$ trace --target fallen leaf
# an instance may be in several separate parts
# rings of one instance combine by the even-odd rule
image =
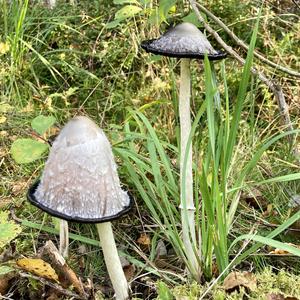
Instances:
[[[8,220],[8,214],[10,214],[6,211],[2,211],[1,213],[0,211],[0,249],[2,248],[17,236],[22,230],[20,226],[12,221]]]
[[[142,233],[139,238],[138,237],[137,243],[141,245],[149,246],[151,242],[150,238],[146,233]]]
[[[135,269],[134,265],[130,265],[132,264],[125,266],[124,265],[123,269],[125,276],[128,282],[129,281],[132,279],[133,279],[135,273]]]
[[[28,181],[26,180],[21,180],[14,182],[12,186],[12,193],[15,197],[16,196],[24,192],[25,188],[26,189],[28,185]]]
[[[266,300],[298,300],[298,298],[294,297],[287,296],[286,298],[283,294],[269,293],[271,294],[267,294],[266,296]]]
[[[267,294],[266,296],[266,300],[284,300],[284,296],[281,294],[269,293],[271,294]]]
[[[47,130],[53,126],[56,121],[56,118],[52,116],[47,116],[39,115],[31,121],[31,126],[35,131],[41,135],[43,135]]]
[[[0,295],[5,295],[9,286],[9,282],[13,277],[14,279],[15,274],[14,269],[11,268],[7,266],[0,266]]]
[[[265,208],[267,204],[261,192],[261,191],[256,188],[252,188],[251,190],[247,191],[243,191],[241,195],[241,200],[245,201],[248,205],[248,206],[258,209],[261,207],[264,209]]]
[[[285,250],[279,249],[281,248],[277,248],[274,250],[269,252],[269,254],[282,255],[287,255],[291,253]],[[287,245],[292,246],[296,248],[300,249],[300,246],[298,245],[297,245],[290,243],[284,243]]]
[[[27,107],[25,107],[20,111],[26,113],[33,112],[34,111],[34,107],[33,103],[29,102],[28,103],[26,106]]]
[[[73,270],[69,267],[60,253],[52,241],[47,241],[45,245],[39,251],[41,259],[42,258],[53,266],[54,269],[59,276],[60,284],[64,287],[69,287],[71,284],[77,292],[83,297],[87,296],[85,292],[82,284],[80,279]]]
[[[1,102],[0,105],[0,111],[1,113],[5,113],[9,112],[13,110],[13,106],[12,106],[5,102]]]
[[[11,203],[11,199],[7,197],[3,198],[1,198],[0,201],[0,209],[2,209],[7,206]]]
[[[41,259],[27,258],[22,258],[24,259],[20,259],[16,262],[19,267],[26,271],[34,274],[38,276],[58,282],[58,276],[55,271],[51,266],[50,264]]]
[[[167,256],[167,250],[165,244],[163,240],[159,240],[157,243],[156,250],[156,258],[165,257]]]
[[[256,278],[251,272],[231,272],[225,279],[223,285],[225,291],[230,292],[231,292],[240,288],[240,287],[244,287],[250,291],[254,291],[257,287]]]
[[[8,52],[10,48],[10,46],[8,42],[2,43],[4,42],[0,42],[0,54],[4,54]]]
[[[11,147],[10,151],[13,158],[17,163],[22,164],[26,164],[32,162],[37,159],[41,158],[42,154],[49,148],[47,144],[32,139],[26,138],[21,138],[16,140],[15,140],[11,146]]]
[[[4,130],[0,131],[0,136],[3,137],[7,137],[8,136],[8,132]]]

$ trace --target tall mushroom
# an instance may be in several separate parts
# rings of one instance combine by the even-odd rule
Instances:
[[[109,141],[102,130],[88,118],[83,116],[74,118],[67,123],[55,140],[51,149],[41,180],[32,185],[28,192],[28,198],[31,203],[52,215],[67,221],[71,221],[87,223],[96,223],[108,272],[116,294],[116,299],[121,300],[129,298],[129,288],[121,265],[113,235],[111,221],[128,212],[132,205],[132,201],[126,192],[121,189],[117,168]]]
[[[180,80],[179,103],[180,137],[180,204],[183,236],[183,240],[188,258],[192,262],[193,272],[196,276],[200,273],[200,269],[198,261],[193,249],[193,242],[195,246],[196,237],[195,234],[194,213],[195,209],[193,199],[193,185],[192,162],[192,142],[187,150],[188,139],[191,129],[190,102],[191,90],[190,58],[203,59],[206,53],[210,60],[215,60],[224,58],[227,55],[223,52],[214,50],[209,42],[204,35],[200,32],[196,26],[190,23],[182,23],[170,29],[159,38],[142,42],[141,47],[148,52],[165,56],[181,58],[181,71]],[[187,151],[187,156],[186,171],[183,175],[184,164],[184,160]],[[182,185],[185,178],[185,186]]]

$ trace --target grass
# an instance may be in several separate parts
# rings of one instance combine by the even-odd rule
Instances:
[[[119,7],[99,1],[83,1],[76,7],[61,4],[52,12],[40,6],[31,7],[27,1],[12,4],[2,1],[5,5],[0,24],[3,29],[0,42],[9,43],[9,50],[0,56],[1,84],[0,113],[7,118],[0,125],[1,210],[13,209],[18,218],[22,219],[22,233],[14,242],[16,246],[16,256],[32,256],[47,239],[56,239],[57,232],[53,219],[45,216],[26,202],[24,196],[28,186],[41,172],[46,156],[30,165],[17,165],[10,157],[10,146],[16,138],[31,137],[30,121],[39,114],[54,115],[60,127],[75,114],[87,114],[103,127],[113,144],[114,152],[118,160],[121,180],[136,200],[136,208],[128,217],[115,224],[118,245],[126,258],[135,268],[132,285],[137,297],[146,299],[148,286],[160,279],[164,284],[154,289],[154,295],[172,287],[171,293],[192,296],[202,294],[208,286],[198,284],[183,286],[189,279],[184,266],[191,267],[182,244],[179,206],[179,187],[177,87],[178,65],[175,60],[156,57],[137,51],[137,46],[143,38],[157,36],[158,28],[151,29],[141,15],[114,29],[108,29],[104,26]],[[270,258],[268,245],[284,248],[298,256],[300,251],[281,242],[298,243],[294,231],[285,234],[293,223],[297,224],[299,213],[293,211],[289,205],[292,196],[299,195],[299,164],[291,154],[276,106],[271,96],[257,80],[251,77],[247,65],[243,78],[240,68],[229,58],[225,63],[215,65],[215,74],[220,92],[221,110],[215,108],[216,89],[209,64],[193,63],[193,125],[194,161],[197,241],[194,248],[203,264],[205,278],[217,278],[228,267],[249,270],[249,265],[266,275],[257,275],[257,279],[262,281],[269,277],[274,284],[272,288],[299,297],[290,288],[284,289],[273,273],[265,269],[266,264],[276,269],[279,258]],[[100,282],[105,284],[106,276],[94,226],[71,224],[72,235],[70,264],[83,279],[92,278],[98,290]],[[279,31],[263,21],[257,37],[259,50],[275,61],[280,47],[280,62],[296,66],[297,62],[296,26],[292,22],[293,16],[284,16],[288,29],[277,19],[279,26],[290,38],[280,39],[273,33]],[[216,14],[235,22],[232,27],[246,40],[250,40],[248,27],[254,24],[246,18],[257,18],[251,11],[242,9],[248,15],[237,21],[230,6],[219,1],[219,12],[214,8]],[[281,77],[288,94],[294,124],[299,123],[297,97],[297,81]],[[258,188],[262,195],[257,200],[258,208],[247,202],[238,194],[251,191]],[[223,299],[239,299],[240,294],[227,296],[217,284],[212,293]],[[147,249],[136,242],[143,232],[149,236],[151,243]],[[290,272],[296,287],[297,264],[289,262],[284,265]],[[164,243],[167,257],[159,258],[158,243]],[[261,37],[266,32],[275,40],[264,46]],[[264,18],[275,17],[267,14],[274,9],[271,5],[264,8]],[[206,73],[205,78],[198,73],[200,68]],[[258,292],[251,295],[260,300]],[[172,16],[175,20],[180,18],[177,14]],[[295,57],[289,55],[289,51],[295,53]],[[244,81],[239,88],[240,77]],[[10,109],[2,108],[9,103]],[[147,275],[149,282],[142,280]]]

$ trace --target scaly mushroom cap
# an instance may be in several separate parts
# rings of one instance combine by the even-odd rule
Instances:
[[[93,223],[97,223],[114,219],[128,211],[131,207],[131,200],[127,193],[121,189],[116,165],[110,144],[103,131],[89,119],[85,117],[75,117],[66,124],[54,142],[52,147],[42,176],[40,182],[35,183],[30,189],[28,195],[29,200],[35,205],[53,215],[66,220]]]
[[[190,23],[185,22],[174,27],[170,29],[158,39],[150,40],[142,42],[141,47],[147,51],[156,54],[173,57],[184,58],[204,58],[205,52],[210,60],[215,60],[224,58],[226,55],[226,53],[219,51],[215,51],[205,36],[200,32],[196,26]]]

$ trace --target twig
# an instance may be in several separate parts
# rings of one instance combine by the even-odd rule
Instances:
[[[43,259],[51,264],[57,273],[63,276],[64,280],[69,286],[73,285],[74,289],[80,294],[82,299],[87,299],[88,295],[85,293],[84,289],[80,280],[72,269],[66,264],[65,260],[59,252],[57,248],[55,246],[52,241],[48,240],[46,243],[40,250],[40,255]]]
[[[270,90],[274,93],[279,109],[280,113],[283,117],[286,128],[289,131],[293,130],[293,126],[290,119],[288,108],[284,95],[280,86],[278,83],[267,78],[263,73],[258,71],[256,68],[252,67],[251,70],[252,74],[256,75],[261,81],[267,85]],[[196,15],[200,22],[202,22],[205,28],[216,40],[221,46],[239,62],[244,65],[245,61],[240,55],[224,42],[220,36],[208,25],[203,18],[200,13],[195,0],[189,0],[190,3]],[[292,143],[293,139],[290,138],[290,142]]]
[[[75,299],[82,299],[82,297],[77,294],[74,293],[61,287],[61,286],[55,283],[53,283],[43,278],[33,275],[22,272],[19,272],[20,276],[24,278],[27,278],[34,279],[41,282],[43,284],[49,286],[54,289],[58,291],[60,293],[69,297],[73,297]]]
[[[15,300],[13,298],[2,296],[0,293],[0,299],[11,300]]]
[[[300,6],[297,2],[297,0],[292,0],[294,4],[295,4],[298,9],[300,9]]]
[[[248,51],[249,50],[249,46],[231,31],[222,21],[211,12],[199,3],[195,3],[202,12],[203,12],[208,16],[226,32],[237,44],[243,48]],[[300,73],[296,71],[283,66],[277,64],[272,61],[269,60],[262,55],[256,51],[254,51],[254,55],[262,61],[270,66],[275,68],[292,76],[299,77],[300,77]]]

